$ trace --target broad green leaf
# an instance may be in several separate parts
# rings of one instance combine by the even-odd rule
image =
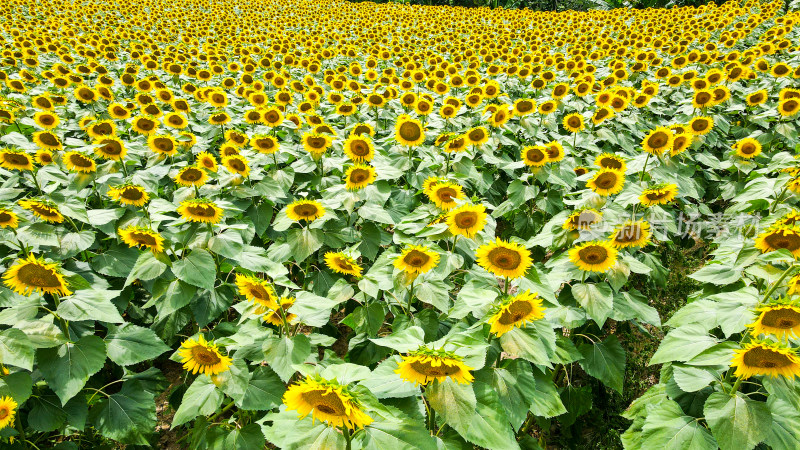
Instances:
[[[156,424],[156,406],[152,395],[140,387],[139,383],[134,381],[126,381],[119,392],[101,400],[93,405],[89,413],[89,421],[103,436],[123,444],[149,445],[149,436],[154,432]]]
[[[767,401],[772,417],[772,425],[768,435],[764,442],[774,449],[795,449],[800,448],[800,411],[793,407],[791,403],[775,396],[770,396]]]
[[[119,277],[126,278],[133,268],[137,261],[140,255],[140,251],[134,248],[118,245],[111,245],[108,249],[97,255],[92,258],[91,263],[92,269],[101,274],[113,277]]]
[[[310,416],[300,419],[296,411],[284,411],[277,413],[269,413],[260,421],[263,434],[266,440],[279,448],[287,450],[312,449],[326,450],[331,449],[345,449],[345,439],[339,431],[318,421],[314,422]],[[268,426],[266,422],[271,422]]]
[[[27,335],[19,329],[13,328],[0,331],[0,361],[4,364],[20,367],[30,371],[33,371],[34,351],[34,346]]]
[[[536,390],[536,383],[529,363],[519,360],[511,362],[506,368],[492,370],[492,386],[495,391],[512,427],[516,430],[521,426],[525,419],[538,394]]]
[[[610,286],[606,283],[595,284],[581,283],[572,286],[572,294],[578,302],[587,312],[592,319],[601,327],[609,316],[613,308],[613,292]]]
[[[37,350],[37,359],[40,370],[49,387],[57,394],[63,404],[76,395],[85,385],[89,377],[100,370],[104,365],[106,358],[106,351],[105,344],[99,336],[87,335],[73,343],[69,343],[53,348],[46,348]]]
[[[529,323],[523,328],[515,328],[510,331],[503,334],[500,338],[500,343],[503,349],[510,354],[516,356],[521,357],[536,364],[552,367],[551,359],[555,352],[555,342],[556,338],[555,333],[548,322],[543,319]]]
[[[709,431],[701,425],[697,419],[684,414],[679,405],[673,401],[666,400],[649,410],[642,429],[642,448],[662,448],[666,450],[717,450],[717,444]]]
[[[530,410],[535,415],[547,418],[555,417],[565,413],[566,409],[558,393],[557,388],[550,376],[543,375],[539,373],[534,373],[535,385],[536,391],[534,394]]]
[[[309,338],[301,333],[291,338],[287,337],[271,338],[264,342],[263,347],[266,361],[279,377],[286,383],[296,371],[292,366],[296,364],[302,364],[311,353],[311,348]]]
[[[201,249],[195,249],[186,257],[172,263],[172,270],[177,278],[191,285],[208,290],[213,290],[216,279],[216,266],[213,257],[208,251]]]
[[[381,338],[374,338],[370,340],[377,345],[390,348],[401,353],[404,353],[417,348],[424,343],[424,330],[418,326],[411,326],[400,331]]]
[[[457,383],[448,378],[443,382],[434,382],[426,387],[425,397],[436,412],[444,421],[462,434],[470,425],[477,406],[476,396],[471,385]]]
[[[772,423],[772,416],[766,403],[751,399],[739,392],[732,396],[721,392],[713,392],[705,402],[704,410],[705,418],[708,423],[714,437],[723,450],[749,450],[768,437]]]
[[[347,299],[331,299],[319,296],[306,291],[301,291],[296,294],[296,299],[289,311],[297,316],[299,321],[307,325],[317,327],[321,327],[328,323],[330,319],[332,309]]]
[[[615,335],[610,335],[604,341],[591,344],[585,343],[577,347],[583,356],[583,360],[578,361],[582,368],[590,375],[622,394],[623,384],[625,369],[625,352]]]
[[[172,425],[172,429],[189,421],[201,415],[207,416],[212,414],[218,410],[222,403],[224,395],[215,385],[207,375],[200,375],[191,384],[184,394],[180,405],[173,418]]]
[[[401,360],[400,355],[393,355],[383,361],[374,369],[369,377],[361,381],[359,385],[365,386],[371,392],[379,399],[390,398],[399,398],[417,396],[420,392],[420,388],[412,383],[406,382],[395,373]]]
[[[279,406],[282,402],[282,396],[286,389],[282,380],[275,374],[273,370],[265,366],[259,366],[254,370],[243,395],[239,398],[236,398],[237,404],[241,409],[248,410],[269,410]]]
[[[292,251],[292,257],[298,263],[302,262],[321,247],[324,241],[325,233],[319,229],[301,228],[303,229],[293,228],[287,232],[287,241]]]
[[[110,323],[123,323],[124,321],[117,308],[111,301],[119,296],[120,291],[88,289],[84,289],[76,292],[71,296],[62,301],[57,308],[57,313],[63,318],[70,321],[86,321],[93,320]]]
[[[365,427],[362,439],[363,448],[369,450],[404,449],[424,449],[435,450],[437,447],[429,431],[420,423],[415,423],[410,421],[398,422],[377,421]]]
[[[125,285],[129,285],[135,280],[147,281],[158,277],[166,270],[167,264],[156,257],[152,252],[146,251],[141,252],[134,265],[127,277]]]
[[[477,381],[473,385],[477,402],[475,411],[468,426],[464,429],[455,428],[467,440],[482,447],[493,449],[498,448],[509,449],[518,448],[514,433],[497,394],[490,385]]]
[[[107,335],[105,339],[107,348],[107,352],[109,359],[120,365],[125,366],[135,364],[144,361],[154,359],[170,349],[164,344],[151,329],[145,328],[130,323],[126,323],[117,327],[110,327]]]
[[[28,372],[20,371],[3,376],[0,380],[0,397],[7,396],[11,397],[20,405],[22,404],[31,396],[33,383],[31,376]]]
[[[703,325],[693,324],[684,326],[671,330],[661,342],[658,349],[649,362],[650,365],[674,361],[687,361],[698,355],[702,352],[718,343],[717,339],[709,335]]]

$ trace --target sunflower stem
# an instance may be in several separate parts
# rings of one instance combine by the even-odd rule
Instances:
[[[128,176],[128,174],[126,166],[124,159],[120,159],[121,167],[124,177],[127,178]]]
[[[20,440],[26,448],[30,448],[30,447],[26,438],[24,427],[22,424],[21,418],[18,415],[15,420],[15,424],[18,431],[20,435]]]
[[[231,402],[227,404],[224,408],[217,413],[211,417],[209,419],[209,423],[213,422],[215,419],[223,414],[235,405],[235,402],[232,400]]]
[[[412,315],[412,312],[411,308],[414,296],[414,281],[416,280],[412,280],[412,281],[409,288],[409,297],[407,307],[409,315]]]
[[[351,444],[352,437],[349,428],[346,426],[342,426],[342,430],[344,437],[346,441],[346,450],[351,450],[352,447]]]
[[[732,396],[736,396],[735,395],[744,379],[745,378],[741,376],[739,377],[738,377],[731,390],[729,394]]]
[[[643,180],[644,174],[650,158],[651,154],[649,152],[648,154],[645,163],[641,172],[639,182],[641,183]]]
[[[509,279],[506,275],[504,285],[504,295],[508,295],[509,285]]]
[[[786,192],[787,188],[785,185],[784,187],[779,195],[773,204],[770,209],[770,213],[774,213],[777,207],[781,202]]]
[[[766,293],[760,303],[762,303],[768,300],[775,291],[781,284],[784,279],[795,269],[795,265],[790,265],[782,274],[779,278]]]

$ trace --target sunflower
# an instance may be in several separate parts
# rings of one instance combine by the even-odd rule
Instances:
[[[496,127],[502,127],[511,118],[511,114],[509,110],[507,105],[503,105],[491,114],[487,121],[491,126]]]
[[[534,167],[541,167],[547,164],[549,160],[545,147],[537,145],[529,146],[522,148],[521,155],[523,161],[527,166]]]
[[[223,112],[216,112],[209,116],[208,122],[213,125],[223,125],[228,123],[231,121],[231,117],[226,112],[222,111]]]
[[[34,216],[39,218],[49,223],[62,223],[65,217],[60,213],[55,204],[47,200],[34,198],[34,199],[21,200],[17,203],[23,208],[32,212]]]
[[[223,210],[219,207],[211,200],[202,198],[192,199],[183,201],[176,211],[188,222],[197,222],[213,224],[219,223],[223,216]]]
[[[51,131],[46,130],[33,133],[33,141],[41,148],[51,150],[63,150],[63,145],[60,139],[56,134]]]
[[[177,353],[184,368],[193,374],[200,373],[210,376],[219,374],[229,370],[233,360],[227,356],[223,356],[215,343],[206,341],[203,335],[199,335],[197,340],[189,339],[183,342]]]
[[[197,166],[212,172],[216,172],[218,167],[216,160],[213,155],[208,152],[202,152],[197,155],[196,162]]]
[[[624,174],[627,169],[626,161],[621,157],[617,155],[609,153],[602,153],[594,159],[594,164],[602,168],[607,169],[614,170]]]
[[[407,273],[414,276],[425,273],[433,269],[438,263],[440,258],[439,254],[431,250],[427,246],[409,245],[402,250],[401,254],[394,260],[394,267]]]
[[[107,107],[107,111],[110,116],[115,119],[122,120],[129,118],[131,114],[129,110],[119,103],[112,103]]]
[[[701,109],[716,105],[715,103],[714,95],[711,90],[707,89],[701,89],[695,92],[692,100],[692,104],[694,108]]]
[[[756,375],[768,375],[775,378],[779,375],[792,379],[796,376],[800,376],[800,359],[793,348],[777,343],[764,341],[757,341],[745,344],[743,348],[736,350],[730,366],[736,368],[734,375],[738,377],[749,378]]]
[[[598,125],[602,123],[607,120],[614,118],[616,114],[614,110],[606,106],[602,106],[595,111],[591,118],[591,120],[594,125]]]
[[[230,129],[225,131],[224,136],[227,143],[234,145],[240,148],[242,148],[247,145],[248,141],[247,135],[243,134],[238,131],[234,129]]]
[[[617,250],[613,247],[611,243],[604,241],[593,241],[583,243],[569,250],[569,259],[580,269],[585,271],[600,272],[605,272],[616,263],[617,255]]]
[[[430,188],[427,193],[428,198],[438,207],[446,211],[456,207],[457,205],[457,200],[462,200],[466,197],[463,192],[463,188],[458,184],[450,182],[441,182]]]
[[[446,223],[450,232],[454,235],[461,235],[467,238],[472,238],[485,227],[487,220],[487,216],[484,205],[476,205],[466,204],[450,210],[447,215]]]
[[[530,114],[536,110],[537,106],[535,100],[527,98],[520,98],[515,101],[513,105],[513,114],[518,117],[522,117]]]
[[[175,112],[171,112],[164,116],[162,120],[164,125],[171,128],[180,129],[186,128],[188,125],[188,121],[181,113]]]
[[[175,177],[175,181],[178,185],[186,187],[191,186],[199,187],[204,185],[208,181],[208,176],[205,171],[197,167],[188,166],[181,169]]]
[[[236,284],[238,288],[239,295],[256,304],[273,309],[278,308],[278,298],[274,288],[268,280],[260,279],[253,275],[236,274]]]
[[[425,135],[423,125],[417,120],[405,114],[398,117],[395,126],[395,140],[401,144],[409,146],[416,146],[422,144],[425,139]]]
[[[622,189],[625,181],[623,173],[616,170],[603,168],[598,171],[587,183],[587,186],[596,193],[602,196],[606,196],[619,193]]]
[[[558,105],[557,101],[552,100],[548,100],[540,104],[538,110],[541,115],[547,115],[555,111]]]
[[[279,143],[276,137],[262,134],[259,134],[254,136],[249,142],[252,148],[258,152],[262,154],[273,154],[279,150]]]
[[[6,286],[21,295],[28,296],[34,293],[46,293],[63,296],[68,296],[72,293],[69,289],[63,276],[60,271],[60,266],[57,262],[49,263],[42,259],[37,259],[33,254],[29,254],[27,258],[17,260],[17,262],[8,269],[3,276]]]
[[[118,234],[124,243],[131,247],[138,247],[148,249],[155,253],[163,252],[164,246],[163,247],[164,239],[159,233],[143,227],[134,226],[130,226],[126,228],[118,230]]]
[[[150,135],[155,133],[158,127],[159,123],[156,118],[147,116],[137,116],[132,120],[131,124],[132,128],[136,133],[144,135]]]
[[[96,172],[97,169],[95,160],[84,154],[78,151],[68,151],[63,156],[63,160],[68,170],[75,172],[87,174]]]
[[[748,325],[753,336],[757,337],[762,334],[767,335],[775,335],[782,339],[786,336],[797,336],[800,332],[800,302],[796,299],[792,300],[783,298],[763,306],[756,308],[755,312],[759,313],[757,320],[753,323]]]
[[[641,221],[628,221],[616,227],[609,237],[610,244],[617,248],[642,247],[649,244],[651,235],[649,222]]]
[[[375,136],[375,131],[373,127],[369,124],[365,123],[357,123],[351,131],[351,135],[362,136],[366,135],[370,137]]]
[[[375,181],[376,175],[375,169],[372,166],[364,164],[356,164],[346,170],[345,176],[346,188],[349,190],[358,190],[362,189]]]
[[[488,132],[485,127],[480,126],[472,128],[465,133],[465,137],[468,145],[472,145],[477,147],[483,145],[488,141],[489,137]]]
[[[705,116],[699,116],[701,117],[696,117],[690,120],[688,124],[688,131],[694,135],[704,135],[711,131],[713,127],[714,123],[713,118]]]
[[[362,271],[362,267],[360,267],[355,259],[343,252],[327,252],[325,255],[325,262],[328,267],[329,268],[336,273],[351,275],[360,278]]]
[[[771,227],[755,238],[755,247],[765,253],[785,249],[792,253],[795,258],[800,257],[800,227],[796,226],[780,225]]]
[[[283,122],[284,118],[283,113],[276,107],[272,107],[262,112],[262,122],[266,125],[271,127],[275,127],[279,125]]]
[[[177,143],[173,137],[169,135],[153,135],[148,138],[148,146],[154,153],[165,156],[174,156],[177,152]]]
[[[96,121],[86,127],[86,131],[89,136],[94,140],[104,137],[108,136],[112,136],[116,134],[116,126],[113,121],[107,120],[102,120],[100,121]]]
[[[283,397],[283,402],[289,410],[296,410],[300,419],[305,418],[308,414],[312,414],[313,419],[322,421],[333,427],[346,427],[350,429],[362,428],[374,421],[362,408],[363,407],[354,394],[346,387],[335,381],[331,381],[320,378],[305,377],[305,379],[289,386]]]
[[[93,143],[97,145],[94,149],[95,153],[102,158],[108,160],[119,161],[125,158],[127,150],[122,139],[115,136],[106,136],[98,139]]]
[[[301,199],[303,200],[298,200],[288,205],[286,211],[287,215],[290,219],[298,222],[304,220],[310,222],[322,217],[326,211],[322,204],[315,200],[311,200]]]
[[[480,266],[489,272],[497,276],[515,279],[525,275],[532,264],[530,256],[530,251],[520,244],[504,241],[498,238],[493,242],[489,242],[479,247],[476,252],[477,261]]]
[[[143,187],[135,184],[126,184],[109,188],[108,194],[111,199],[118,202],[123,205],[130,205],[138,207],[144,206],[149,201],[150,197]]]
[[[678,193],[678,188],[676,184],[667,184],[663,183],[643,190],[642,194],[638,197],[643,206],[648,207],[656,205],[664,205],[673,201],[676,197]]]
[[[757,91],[747,95],[746,100],[748,106],[755,106],[763,103],[768,100],[768,92],[764,89]]]
[[[685,131],[684,133],[678,133],[674,135],[673,140],[672,147],[670,151],[670,156],[676,156],[682,153],[692,144],[694,139],[694,135]]]
[[[19,222],[17,214],[10,209],[2,207],[0,207],[0,228],[6,228],[17,229]]]
[[[571,213],[562,226],[563,229],[568,230],[587,230],[591,228],[591,226],[596,224],[602,221],[602,213],[590,208],[585,208]]]
[[[11,170],[26,171],[33,170],[34,166],[33,167],[34,158],[29,155],[24,151],[19,149],[0,149],[0,167]]]
[[[373,144],[371,140],[368,136],[356,134],[353,132],[344,143],[343,148],[345,154],[354,162],[370,162],[374,157],[375,153]]]
[[[7,427],[13,426],[15,416],[18,405],[11,396],[3,396],[0,400],[0,429],[3,429]]]
[[[293,323],[297,319],[296,315],[287,311],[294,305],[295,299],[292,297],[281,297],[279,301],[279,308],[277,305],[270,311],[263,315],[262,319],[266,322],[276,326],[280,326],[283,325],[285,320],[287,324]]]
[[[800,111],[800,98],[793,97],[791,98],[787,98],[779,102],[778,109],[779,114],[783,117],[790,117],[796,114]]]
[[[555,141],[550,141],[544,145],[544,150],[547,154],[548,158],[548,162],[558,162],[564,159],[564,151],[563,147],[559,142]]]
[[[745,138],[738,141],[733,145],[736,155],[744,159],[751,159],[756,157],[761,153],[762,147],[760,143],[756,139],[752,138]]]
[[[546,308],[542,306],[542,301],[536,293],[531,294],[529,290],[514,296],[506,297],[501,303],[494,308],[488,321],[491,326],[490,331],[499,337],[515,328],[525,327],[527,323],[544,318],[544,311]]]
[[[433,349],[423,346],[407,355],[402,355],[402,361],[398,363],[398,367],[395,371],[403,380],[424,386],[436,381],[443,382],[448,378],[460,384],[469,384],[475,379],[470,372],[472,368],[464,364],[462,358],[454,353],[439,349]]]
[[[657,129],[651,130],[643,140],[641,144],[644,151],[650,154],[657,155],[661,155],[672,148],[673,138],[673,133],[668,127],[659,127]]]
[[[223,156],[221,161],[222,165],[229,171],[244,177],[248,176],[250,172],[250,168],[247,160],[244,156],[236,154],[238,155]]]
[[[59,125],[60,121],[59,117],[55,114],[51,112],[47,111],[40,111],[34,114],[34,121],[37,125],[46,130],[49,130],[55,128]]]
[[[302,138],[303,148],[313,156],[316,160],[325,153],[332,143],[332,138],[326,134],[312,133],[305,132]]]
[[[568,131],[572,133],[576,133],[583,130],[585,127],[583,117],[577,113],[573,113],[568,115],[563,118],[562,123],[563,127]]]

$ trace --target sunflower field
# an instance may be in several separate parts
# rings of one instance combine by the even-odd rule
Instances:
[[[733,450],[800,448],[800,210],[800,14],[796,2],[745,0],[696,7],[551,12],[317,0],[2,0],[0,38],[0,448],[337,449],[495,449],[592,448]],[[685,248],[700,249],[701,259],[688,270],[669,256]],[[666,295],[679,296],[676,307],[664,309]],[[655,343],[649,354],[639,352],[645,341]],[[593,438],[603,426],[611,434]]]

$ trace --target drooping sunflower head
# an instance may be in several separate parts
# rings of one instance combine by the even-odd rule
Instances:
[[[230,172],[239,175],[243,177],[247,177],[250,172],[250,167],[248,161],[244,156],[237,154],[234,155],[224,156],[221,161],[223,166]]]
[[[281,297],[279,301],[278,300],[279,307],[272,308],[264,313],[262,320],[273,325],[278,326],[284,325],[284,319],[288,325],[295,322],[297,318],[296,315],[287,311],[294,305],[295,299],[292,297]]]
[[[123,229],[118,229],[118,234],[124,243],[131,247],[136,247],[148,249],[155,253],[163,252],[164,246],[163,247],[164,239],[159,233],[148,228],[135,226],[130,226]]]
[[[438,207],[444,210],[449,210],[457,206],[457,200],[462,200],[466,197],[463,192],[463,188],[458,184],[450,182],[440,182],[430,187],[427,193],[430,200]]]
[[[278,307],[278,297],[272,284],[267,280],[258,278],[253,275],[236,274],[236,284],[238,288],[239,295],[259,305],[274,309]]]
[[[17,260],[3,275],[4,281],[6,286],[21,295],[28,296],[34,293],[46,293],[63,296],[72,295],[60,270],[60,266],[57,262],[49,263],[43,259],[37,258],[31,253],[27,258]]]
[[[609,238],[612,245],[617,248],[642,247],[650,243],[651,232],[650,231],[650,223],[640,220],[638,221],[628,221],[616,227]]]
[[[561,227],[566,230],[588,230],[594,225],[602,221],[602,213],[592,208],[585,208],[572,212]]]
[[[376,177],[375,169],[371,166],[366,164],[355,164],[346,170],[345,177],[346,188],[353,191],[362,189],[375,181]]]
[[[232,358],[222,355],[217,346],[214,342],[207,342],[201,333],[197,339],[189,339],[183,342],[178,352],[179,357],[184,369],[194,374],[199,373],[211,376],[219,374],[228,370],[232,364]]]
[[[662,183],[643,190],[642,194],[638,197],[643,206],[648,207],[667,204],[673,201],[676,197],[678,193],[678,188],[676,184],[670,184]]]
[[[416,119],[414,119],[407,115],[402,115],[397,118],[395,126],[395,140],[402,145],[415,146],[422,144],[425,139],[425,133],[422,124]]]
[[[425,386],[435,381],[443,382],[448,378],[460,384],[469,384],[474,380],[474,376],[469,372],[473,369],[463,363],[463,358],[452,352],[441,349],[435,349],[423,346],[406,355],[402,355],[402,361],[398,363],[398,367],[395,371],[403,380]]]
[[[754,310],[759,315],[754,323],[748,325],[751,330],[752,335],[756,337],[760,335],[774,335],[783,340],[787,336],[798,336],[800,333],[800,301],[795,298],[782,297],[774,300]]]
[[[796,376],[800,376],[800,358],[790,346],[768,341],[755,341],[745,344],[741,349],[736,350],[730,366],[736,368],[734,376],[748,378],[758,375],[767,375],[775,378],[779,376],[792,379]]]
[[[619,193],[623,188],[625,180],[624,173],[611,169],[602,168],[587,182],[587,186],[596,193],[602,196],[606,196]]]
[[[219,223],[223,216],[223,209],[218,206],[211,200],[203,198],[184,200],[176,211],[188,222],[194,222],[214,224]]]
[[[800,256],[800,227],[793,225],[774,225],[756,237],[754,246],[764,253],[785,249],[791,252],[796,258]]]
[[[583,118],[579,113],[571,113],[563,118],[562,124],[565,129],[571,133],[576,133],[583,130],[585,126]]]
[[[688,131],[695,135],[704,135],[711,131],[713,127],[714,123],[713,118],[705,116],[699,116],[701,117],[696,117],[690,120],[688,124]]]
[[[52,131],[45,130],[33,133],[33,139],[39,148],[51,150],[63,150],[63,145],[60,138]]]
[[[178,151],[176,139],[169,135],[151,135],[148,139],[148,147],[155,153],[164,156],[174,156]]]
[[[672,149],[673,139],[674,135],[670,129],[666,127],[658,127],[657,129],[651,130],[641,143],[643,150],[648,153],[655,155],[661,155]]]
[[[17,402],[10,396],[3,396],[0,400],[0,429],[13,426],[14,420],[16,414],[16,410],[18,406]]]
[[[149,201],[150,197],[143,187],[135,184],[123,184],[125,185],[115,186],[108,189],[108,194],[111,199],[118,202],[123,205],[130,205],[140,207],[145,205]]]
[[[504,241],[498,238],[493,242],[489,242],[479,247],[476,252],[477,261],[480,266],[489,272],[499,277],[506,277],[511,279],[515,279],[525,275],[532,264],[530,253],[525,247],[517,243]]]
[[[736,142],[733,146],[736,155],[744,159],[751,159],[756,157],[761,153],[762,147],[758,140],[751,138],[745,138]]]
[[[312,414],[313,419],[322,421],[333,427],[346,427],[350,429],[362,428],[374,421],[365,411],[357,398],[347,387],[340,384],[334,380],[326,380],[319,377],[308,377],[288,387],[283,397],[283,403],[287,406],[287,410],[296,410],[300,419],[305,418],[308,414]]]
[[[546,308],[542,306],[542,301],[536,292],[532,294],[529,290],[513,296],[505,297],[501,302],[493,307],[490,313],[488,323],[491,325],[490,332],[499,337],[516,327],[523,327],[529,322],[544,318],[544,312]]]
[[[617,250],[613,247],[611,243],[604,241],[593,241],[580,244],[569,250],[569,259],[580,269],[585,271],[600,272],[605,272],[615,264],[617,259]]]
[[[461,235],[467,238],[472,238],[485,227],[487,220],[487,216],[484,205],[478,204],[474,205],[470,204],[465,204],[461,206],[448,211],[446,221],[449,231],[454,235]]]
[[[198,167],[190,166],[181,169],[176,175],[174,179],[177,184],[185,187],[194,186],[199,187],[204,185],[208,181],[208,176],[205,171]]]
[[[308,222],[311,222],[322,217],[325,213],[325,209],[321,203],[315,200],[311,200],[301,199],[303,200],[298,200],[288,205],[286,211],[289,218],[295,221],[299,221],[304,220]]]
[[[31,211],[35,217],[37,217],[49,223],[60,223],[64,221],[64,216],[59,211],[55,203],[45,199],[37,198],[27,199],[18,201],[18,204],[24,209]]]
[[[0,167],[11,170],[25,171],[29,171],[33,170],[34,157],[22,150],[8,148],[6,149],[0,149]]]
[[[409,245],[402,250],[401,254],[394,260],[394,267],[407,273],[413,276],[425,273],[433,269],[438,264],[440,257],[438,253],[425,246],[415,245]]]
[[[95,172],[97,168],[95,160],[83,153],[78,151],[72,151],[64,153],[63,157],[63,161],[69,171],[87,174]]]
[[[325,255],[325,262],[328,267],[329,268],[336,273],[351,275],[359,278],[361,277],[362,269],[354,258],[343,252],[327,252]]]

